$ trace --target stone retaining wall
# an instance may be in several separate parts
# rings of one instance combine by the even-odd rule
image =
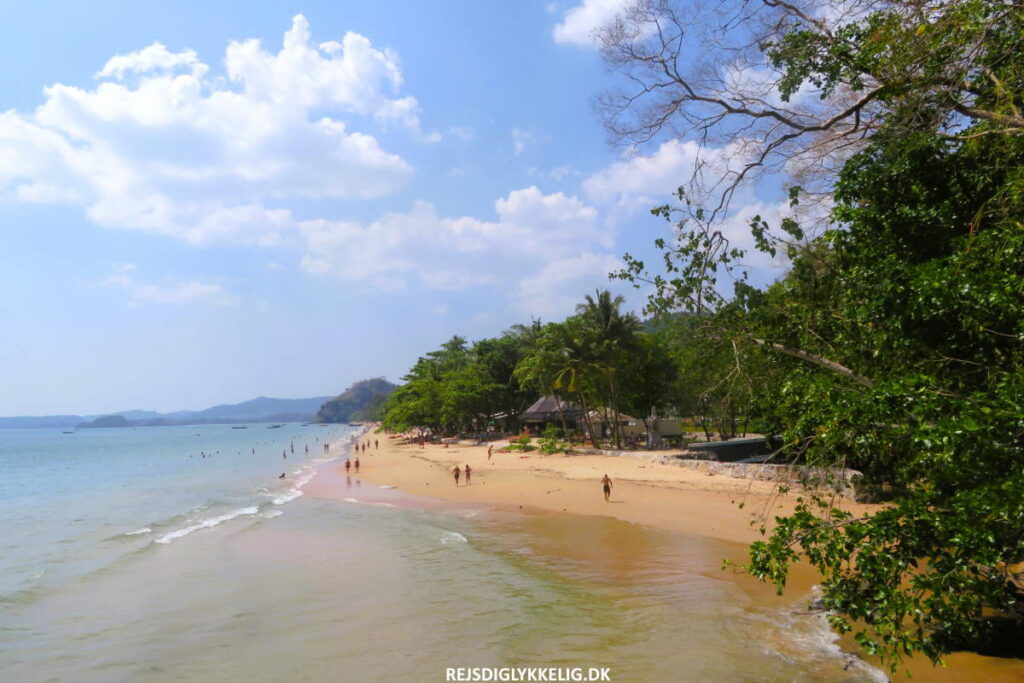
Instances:
[[[861,476],[860,472],[849,469],[796,467],[791,465],[752,463],[736,463],[707,460],[698,460],[665,455],[654,458],[658,463],[691,469],[708,474],[715,474],[733,477],[818,487],[830,488],[848,497],[854,497],[856,482]]]

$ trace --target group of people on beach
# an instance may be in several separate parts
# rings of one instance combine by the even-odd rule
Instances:
[[[348,475],[353,467],[354,465],[355,473],[359,473],[361,464],[358,455],[355,456],[354,463],[350,458],[346,458],[344,466],[346,471],[346,475]],[[358,454],[360,453],[365,454],[366,450],[370,447],[370,442],[368,439],[366,442],[360,443],[358,442],[353,445],[354,452]],[[379,441],[375,439],[372,441],[374,450],[379,450]]]
[[[460,477],[464,470],[465,478],[465,482],[467,486],[470,485],[471,479],[471,467],[467,462],[463,471],[457,464],[453,470],[454,477],[456,486],[459,486]]]

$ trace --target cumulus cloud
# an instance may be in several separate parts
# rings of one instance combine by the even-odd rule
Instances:
[[[514,304],[522,313],[546,317],[557,317],[571,312],[581,299],[596,286],[606,286],[609,273],[621,269],[623,265],[619,259],[611,255],[588,252],[551,261],[529,278],[521,281],[518,285]]]
[[[595,33],[616,16],[630,6],[636,0],[583,0],[582,3],[567,10],[564,15],[562,21],[554,27],[552,35],[556,43],[569,44],[581,46],[596,46]]]
[[[419,287],[447,292],[504,283],[529,282],[538,276],[555,277],[547,266],[557,262],[569,263],[579,279],[592,275],[610,262],[600,252],[611,248],[614,234],[599,221],[598,211],[578,198],[561,193],[545,194],[533,186],[515,191],[495,202],[495,219],[489,221],[471,217],[442,217],[431,203],[419,202],[408,212],[390,213],[366,225],[353,222],[320,220],[304,221],[298,225],[308,251],[301,266],[311,274],[362,282],[378,289],[390,290]],[[519,293],[533,301],[538,295],[525,288]],[[586,258],[591,269],[581,271],[579,258]],[[612,268],[607,268],[598,274],[602,280]],[[578,296],[585,287],[569,296]]]
[[[390,51],[378,49],[364,36],[349,32],[339,41],[312,45],[308,21],[296,15],[279,51],[268,51],[257,39],[229,43],[224,61],[228,78],[212,78],[194,51],[172,52],[159,42],[134,53],[112,57],[97,75],[100,82],[90,89],[56,83],[44,90],[45,100],[33,113],[5,112],[0,117],[0,198],[27,202],[66,203],[82,206],[91,220],[103,226],[143,230],[176,237],[198,244],[275,244],[287,239],[294,222],[289,211],[274,206],[293,198],[368,199],[393,193],[409,179],[413,170],[404,159],[383,149],[375,136],[355,129],[356,123],[405,129],[424,140],[437,139],[420,130],[419,106],[414,97],[401,95],[402,78],[398,57]]]
[[[690,186],[690,196],[699,203],[705,201],[721,188],[722,179],[732,178],[751,159],[754,147],[743,139],[736,139],[723,147],[702,148],[697,142],[674,139],[662,143],[652,154],[633,154],[613,163],[589,176],[582,183],[583,190],[589,201],[613,208],[617,215],[628,214],[640,208],[646,208],[663,203],[681,186]]]
[[[151,303],[179,305],[198,302],[221,306],[235,305],[236,299],[227,293],[220,284],[195,280],[170,282],[165,284],[154,284],[139,281],[133,274],[137,269],[134,264],[116,264],[113,273],[106,278],[105,284],[119,287],[128,293],[132,305]]]

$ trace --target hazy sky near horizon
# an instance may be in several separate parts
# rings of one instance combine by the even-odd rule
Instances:
[[[368,375],[398,380],[417,357],[457,333],[472,339],[494,335],[518,321],[561,319],[596,286],[623,292],[637,308],[641,298],[607,276],[625,252],[646,256],[666,225],[647,210],[665,201],[692,169],[694,146],[686,141],[660,140],[641,150],[609,147],[592,98],[611,84],[590,35],[623,0],[567,0],[552,2],[246,2],[213,3],[37,2],[8,6],[0,30],[4,80],[0,93],[0,320],[0,415],[191,409],[263,396],[298,397],[334,394]],[[776,211],[779,199],[749,192],[735,219]]]

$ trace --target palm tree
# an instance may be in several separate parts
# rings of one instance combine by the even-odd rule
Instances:
[[[618,399],[615,378],[616,369],[623,359],[624,354],[633,346],[640,327],[640,321],[630,313],[623,315],[619,309],[625,301],[621,295],[613,296],[609,290],[595,290],[596,298],[589,295],[585,295],[585,301],[577,306],[577,317],[583,322],[587,341],[592,348],[592,355],[596,366],[600,367],[608,382],[610,406],[614,415],[613,432],[616,446],[621,448],[620,414],[618,408]]]

